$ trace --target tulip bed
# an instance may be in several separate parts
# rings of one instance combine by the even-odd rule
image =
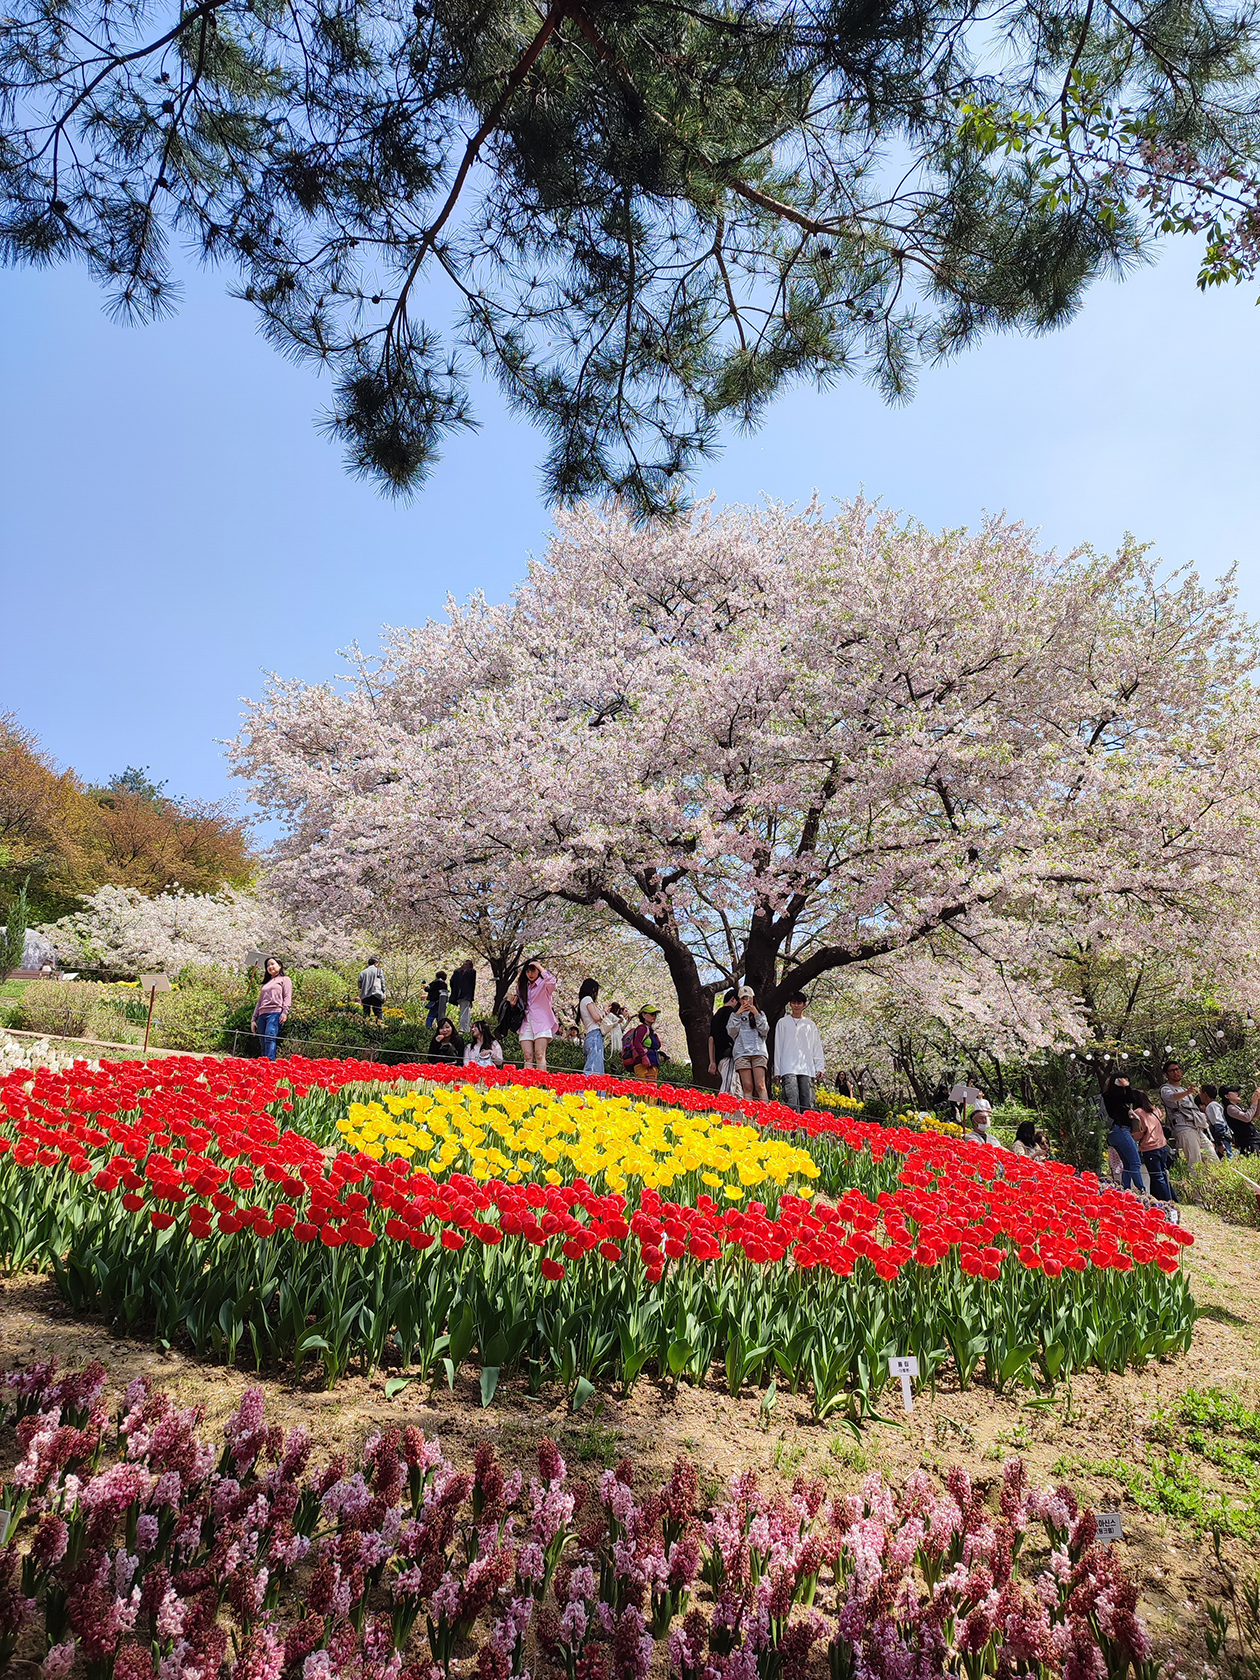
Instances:
[[[449,1377],[473,1360],[488,1405],[505,1370],[561,1383],[580,1401],[596,1380],[706,1381],[719,1368],[731,1393],[775,1379],[808,1391],[819,1417],[843,1412],[856,1422],[878,1405],[891,1353],[917,1355],[922,1379],[1039,1384],[1093,1363],[1111,1370],[1188,1347],[1195,1311],[1178,1257],[1189,1235],[1137,1201],[1063,1167],[860,1120],[606,1078],[478,1071],[430,1066],[398,1069],[387,1085],[367,1063],[169,1061],[12,1073],[0,1081],[0,1255],[10,1266],[49,1265],[67,1301],[208,1357],[302,1364],[318,1357],[330,1384],[351,1367],[394,1365]]]

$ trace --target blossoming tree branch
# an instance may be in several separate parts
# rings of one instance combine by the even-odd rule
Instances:
[[[449,920],[450,896],[483,879],[514,899],[537,894],[609,914],[659,950],[673,981],[694,1067],[706,1068],[712,995],[738,976],[776,1019],[791,992],[835,972],[954,942],[997,988],[1009,989],[1066,935],[1097,950],[1187,952],[1211,942],[1225,962],[1257,923],[1254,833],[1260,814],[1260,708],[1252,685],[1260,644],[1236,605],[1231,579],[1207,588],[1194,574],[1162,578],[1144,551],[1044,553],[1026,528],[994,519],[977,532],[935,532],[858,501],[828,519],[819,510],[703,511],[661,528],[589,506],[562,515],[551,546],[507,605],[450,602],[448,621],[388,632],[378,659],[354,651],[343,690],[277,680],[249,712],[234,758],[264,810],[288,824],[272,879],[290,908],[314,921],[367,924],[382,912]]]

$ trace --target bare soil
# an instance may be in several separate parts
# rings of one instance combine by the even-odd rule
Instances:
[[[503,1382],[490,1408],[482,1410],[476,1372],[459,1375],[453,1392],[416,1381],[390,1402],[384,1396],[386,1373],[344,1379],[331,1393],[322,1388],[313,1364],[301,1381],[286,1373],[223,1369],[115,1335],[102,1323],[72,1317],[46,1276],[0,1277],[0,1369],[53,1355],[72,1369],[95,1357],[104,1362],[119,1393],[136,1374],[148,1374],[185,1403],[201,1405],[209,1428],[216,1430],[252,1383],[264,1387],[271,1421],[310,1427],[321,1451],[353,1450],[382,1421],[418,1424],[457,1462],[469,1460],[478,1441],[492,1438],[505,1462],[527,1464],[541,1435],[554,1435],[569,1462],[595,1473],[623,1455],[662,1475],[679,1455],[698,1463],[706,1495],[714,1497],[731,1474],[751,1465],[772,1485],[802,1474],[825,1476],[837,1491],[856,1487],[874,1469],[897,1484],[917,1465],[941,1471],[958,1462],[982,1483],[996,1481],[1002,1460],[1018,1452],[1036,1481],[1069,1481],[1088,1504],[1123,1515],[1125,1558],[1141,1582],[1141,1610],[1162,1654],[1184,1675],[1203,1672],[1203,1605],[1220,1595],[1209,1543],[1136,1506],[1116,1481],[1089,1469],[1103,1459],[1143,1464],[1146,1442],[1161,1409],[1173,1405],[1187,1389],[1224,1388],[1260,1407],[1260,1235],[1192,1207],[1182,1210],[1196,1241],[1184,1254],[1201,1315],[1189,1353],[1121,1374],[1086,1373],[1059,1387],[1053,1406],[1031,1406],[1028,1391],[999,1395],[979,1385],[961,1393],[948,1376],[935,1391],[917,1394],[913,1414],[905,1415],[895,1391],[884,1402],[891,1423],[871,1425],[859,1439],[846,1427],[812,1421],[806,1398],[781,1392],[767,1418],[758,1392],[731,1399],[715,1381],[701,1389],[640,1382],[628,1397],[605,1389],[572,1416],[559,1389],[531,1398],[522,1383]],[[1258,1564],[1243,1545],[1226,1543],[1226,1565],[1251,1574]]]

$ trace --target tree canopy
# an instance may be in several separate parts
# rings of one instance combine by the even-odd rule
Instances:
[[[145,320],[174,304],[173,241],[226,268],[280,350],[329,369],[335,394],[324,424],[345,443],[350,467],[401,493],[421,483],[449,433],[470,425],[469,352],[549,439],[545,487],[561,503],[614,489],[641,513],[680,505],[690,467],[717,446],[724,422],[753,427],[786,384],[864,374],[893,399],[910,393],[915,368],[1001,328],[1040,332],[1068,321],[1093,277],[1125,272],[1161,231],[1204,235],[1204,284],[1251,274],[1259,247],[1254,6],[1200,0],[770,0],[179,0],[12,0],[0,25],[0,252],[11,262],[86,261],[120,317]]]
[[[60,770],[32,734],[11,715],[0,715],[0,894],[30,880],[31,920],[50,920],[75,908],[80,898],[107,884],[134,888],[148,896],[182,887],[187,893],[214,893],[226,885],[244,886],[256,870],[246,825],[225,804],[172,799],[142,771],[130,767],[103,787],[89,788],[73,770]]]
[[[950,983],[950,947],[981,957],[985,986],[1035,993],[1068,937],[1119,956],[1155,947],[1191,964],[1202,944],[1245,954],[1258,920],[1253,841],[1260,815],[1260,638],[1236,608],[1231,580],[1207,588],[1192,574],[1165,581],[1137,547],[1112,556],[1044,554],[1025,529],[993,520],[978,532],[933,532],[858,502],[832,519],[775,508],[638,526],[626,515],[586,508],[560,517],[558,535],[507,606],[450,603],[450,621],[389,633],[379,662],[357,656],[346,693],[278,682],[254,709],[234,755],[262,806],[289,824],[271,878],[293,907],[320,921],[359,916],[370,899],[445,915],[453,881],[492,879],[508,897],[540,892],[611,914],[658,949],[673,979],[694,1062],[706,1047],[713,990],[746,979],[775,1019],[791,992],[839,970],[936,947],[938,987]]]

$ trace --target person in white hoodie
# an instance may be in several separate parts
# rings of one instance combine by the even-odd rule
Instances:
[[[789,1014],[776,1023],[774,1043],[774,1074],[782,1081],[783,1101],[797,1113],[813,1110],[815,1102],[814,1080],[822,1076],[825,1066],[821,1037],[816,1024],[803,1015],[808,1001],[803,992],[796,992],[788,1000]]]

